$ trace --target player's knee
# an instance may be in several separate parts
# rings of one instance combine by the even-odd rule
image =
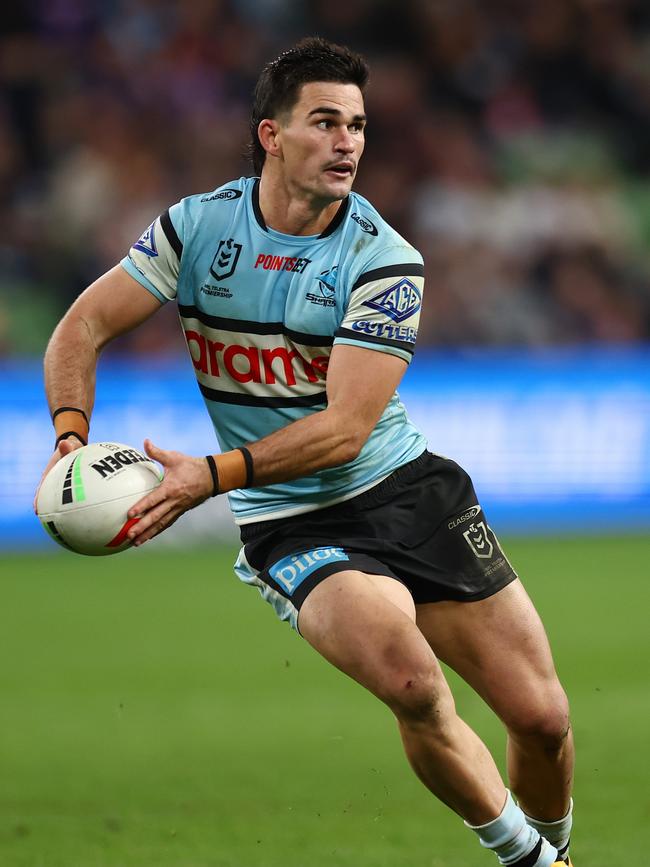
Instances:
[[[514,737],[520,740],[532,740],[547,753],[556,753],[562,749],[570,733],[570,722],[568,701],[564,692],[558,683],[556,688],[540,695],[538,700],[526,703],[514,714],[508,722],[508,728]]]
[[[442,724],[453,707],[453,703],[438,674],[434,669],[416,668],[394,674],[388,681],[384,699],[401,723],[410,724],[424,723],[438,725]]]

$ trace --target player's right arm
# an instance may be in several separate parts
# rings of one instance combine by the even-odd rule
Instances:
[[[45,388],[51,414],[58,413],[54,419],[55,439],[67,432],[68,436],[57,445],[43,475],[65,454],[87,441],[88,424],[94,404],[96,365],[102,349],[114,338],[133,329],[150,317],[161,307],[162,302],[131,276],[121,265],[117,265],[89,286],[72,305],[54,331],[47,348],[44,361]],[[71,407],[74,411],[56,412],[64,407]]]
[[[117,265],[89,286],[72,305],[54,331],[47,348],[44,361],[45,385],[50,412],[62,406],[70,406],[82,409],[89,418],[93,408],[96,364],[102,349],[114,338],[137,327],[160,308],[161,302],[125,271],[122,266]]]

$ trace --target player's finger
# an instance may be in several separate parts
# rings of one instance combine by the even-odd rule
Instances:
[[[161,533],[174,523],[184,511],[181,507],[176,507],[169,510],[156,520],[147,528],[133,539],[132,543],[134,547],[138,547]]]
[[[42,485],[45,478],[54,465],[57,463],[60,458],[60,454],[57,448],[47,464],[43,472],[38,484],[34,495],[33,504],[34,513],[37,514],[37,508],[38,496]]]
[[[37,514],[37,504],[39,492],[43,482],[46,476],[59,460],[67,454],[82,447],[82,443],[75,438],[71,438],[60,441],[49,460],[43,472],[36,489],[33,500],[33,509],[35,514]]]
[[[77,449],[81,448],[83,444],[75,437],[70,437],[60,441],[58,448],[59,456],[62,457]]]
[[[170,482],[169,478],[164,476],[162,482],[155,488],[150,491],[129,508],[127,516],[130,518],[141,517],[147,514],[151,510],[163,502],[174,500],[174,493],[169,491]]]
[[[160,504],[166,502],[168,496],[167,491],[164,487],[164,482],[159,486],[151,491],[144,497],[138,501],[128,510],[127,517],[130,518],[140,517],[144,518],[152,510]]]
[[[181,513],[185,509],[174,495],[168,495],[164,492],[160,494],[160,489],[150,493],[148,496],[139,502],[144,505],[141,510],[139,504],[135,504],[128,513],[128,517],[133,518],[138,518],[138,522],[132,526],[129,532],[130,537],[138,536],[146,531],[151,525],[171,511],[180,510]],[[150,506],[145,504],[150,501]]]
[[[128,538],[134,541],[138,540],[145,535],[152,525],[164,519],[165,515],[169,512],[170,506],[168,502],[163,501],[156,507],[147,511],[146,513],[142,513],[137,522],[128,531]]]
[[[152,441],[147,438],[144,441],[144,449],[147,455],[151,458],[164,465],[168,465],[170,452],[167,450],[162,449],[156,446]]]

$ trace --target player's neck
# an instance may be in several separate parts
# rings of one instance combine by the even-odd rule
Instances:
[[[265,222],[268,227],[285,234],[303,236],[321,234],[333,220],[341,204],[340,200],[329,202],[318,201],[306,196],[302,197],[294,195],[283,184],[265,174],[260,179],[259,192],[259,206]]]

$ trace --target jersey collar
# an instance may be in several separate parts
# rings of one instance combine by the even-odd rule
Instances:
[[[316,238],[324,238],[334,233],[344,220],[348,210],[351,197],[347,196],[341,202],[339,208],[331,221],[323,231]],[[259,189],[260,179],[256,178],[252,190],[252,202],[253,210],[257,223],[264,231],[268,232],[268,228],[265,221],[260,207],[259,198]]]

